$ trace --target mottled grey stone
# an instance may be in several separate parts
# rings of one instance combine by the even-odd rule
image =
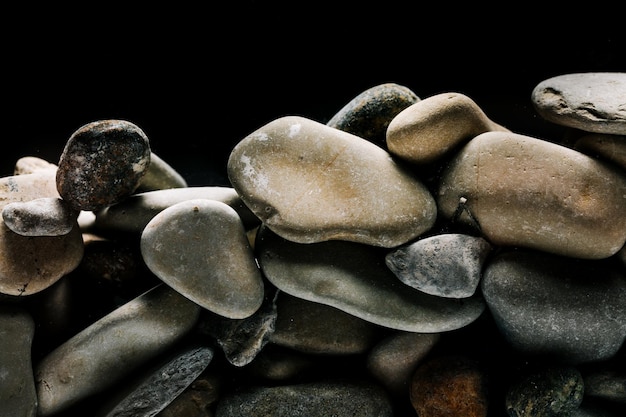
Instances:
[[[345,240],[385,247],[393,247],[405,243],[430,229],[435,223],[437,211],[435,201],[427,188],[408,170],[397,163],[385,150],[362,138],[303,117],[289,116],[274,120],[247,136],[234,147],[229,157],[227,169],[230,181],[246,205],[271,229],[283,237],[299,243],[311,243],[329,240]]]
[[[481,279],[483,265],[492,249],[491,244],[481,237],[455,233],[447,233],[424,238],[404,246],[394,249],[386,255],[385,260],[386,264],[395,275],[404,283],[412,287],[429,294],[443,297],[458,298],[471,297],[475,292]]]
[[[260,386],[252,387],[226,396],[218,400],[215,417],[223,417],[258,416],[277,417],[326,417],[330,416],[339,417],[393,417],[392,405],[385,391],[380,387],[371,383],[342,381],[344,382],[312,382],[293,385],[271,386],[266,387]]]
[[[56,174],[57,189],[62,198],[77,210],[98,210],[127,198],[136,190],[150,163],[151,152],[148,137],[136,124],[122,120],[100,120],[83,125],[71,135],[66,144],[60,157]]]
[[[53,197],[42,197],[30,201],[9,203],[2,208],[2,218],[6,226],[14,232],[23,236],[60,236],[68,234],[76,224],[79,212],[74,209],[62,199]]]
[[[384,254],[380,248],[348,241],[334,241],[306,244],[289,242],[262,226],[256,240],[257,257],[264,275],[279,289],[293,296],[331,306],[365,320],[381,326],[399,330],[428,333],[458,329],[474,321],[483,312],[485,305],[480,294],[461,300],[432,296],[403,284],[384,264]]]
[[[598,259],[612,256],[623,246],[626,239],[626,176],[619,170],[582,153],[557,144],[519,134],[502,132],[488,132],[477,136],[462,148],[442,174],[437,199],[439,211],[443,218],[476,227],[491,244],[502,246],[521,246],[576,258]]]
[[[626,73],[618,72],[591,72],[587,73],[575,73],[559,75],[542,81],[532,90],[531,99],[537,113],[546,120],[556,124],[589,132],[622,135],[626,135]]]
[[[626,335],[626,280],[623,272],[608,263],[597,261],[573,259],[537,251],[523,250],[512,250],[499,253],[487,263],[481,284],[482,293],[497,325],[506,339],[515,349],[528,355],[550,355],[569,363],[578,363],[605,360],[613,357],[622,345]]]
[[[240,217],[233,208],[222,202],[205,199],[193,199],[174,204],[155,215],[146,226],[141,234],[140,247],[144,261],[148,268],[165,283],[207,310],[231,319],[242,319],[250,316],[260,308],[264,297],[264,287],[262,277]]]
[[[400,112],[421,99],[413,91],[406,87],[395,83],[384,83],[367,89],[352,99],[331,118],[326,124],[331,127],[356,135],[386,149],[386,131],[391,120]]]
[[[201,310],[199,306],[176,292],[164,284],[160,284],[111,312],[69,339],[44,357],[35,367],[35,379],[39,402],[39,416],[50,416],[68,408],[78,402],[112,387],[130,375],[136,370],[172,347],[191,331],[197,322]]]

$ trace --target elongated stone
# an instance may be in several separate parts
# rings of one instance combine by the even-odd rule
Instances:
[[[480,294],[459,301],[455,299],[432,296],[403,284],[385,265],[382,249],[368,245],[344,241],[333,241],[310,244],[301,244],[288,241],[273,233],[267,228],[260,228],[256,248],[260,265],[266,277],[279,289],[296,297],[332,306],[367,321],[393,329],[425,333],[439,332],[461,328],[477,319],[485,308]]]
[[[609,257],[617,252],[626,242],[626,177],[618,170],[580,152],[543,140],[513,133],[499,132],[487,132],[474,138],[458,154],[443,174],[437,198],[439,209],[443,217],[478,227],[485,238],[495,245],[526,247],[577,258],[596,259]]]
[[[264,296],[264,287],[261,273],[257,265],[242,222],[236,211],[225,203],[206,199],[194,199],[175,204],[157,214],[146,226],[141,236],[140,247],[143,258],[148,268],[165,283],[191,300],[210,311],[231,319],[244,319],[255,313],[261,306]]]
[[[35,376],[39,405],[38,416],[49,416],[62,411],[79,402],[114,385],[140,367],[164,352],[192,330],[198,319],[201,308],[164,284],[160,284],[120,307],[97,321],[68,340],[44,357],[35,367]]]
[[[389,153],[367,140],[303,117],[287,116],[269,123],[246,137],[236,145],[230,154],[227,167],[229,178],[243,201],[267,226],[284,238],[301,243],[311,243],[329,240],[345,240],[385,247],[392,247],[405,243],[430,229],[434,224],[437,212],[434,198],[421,182],[395,162]]]

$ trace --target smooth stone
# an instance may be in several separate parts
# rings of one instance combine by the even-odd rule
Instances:
[[[421,99],[413,91],[406,87],[395,83],[384,83],[370,88],[362,92],[351,100],[343,107],[328,121],[326,125],[358,136],[386,149],[386,131],[391,120],[400,112]]]
[[[156,190],[176,188],[183,188],[188,186],[187,182],[183,176],[162,158],[153,152],[151,152],[150,161],[145,173],[141,179],[135,192],[144,192]]]
[[[161,417],[214,417],[213,406],[217,401],[221,393],[221,376],[210,369],[202,374],[184,391],[156,416]]]
[[[44,197],[22,202],[15,202],[5,205],[2,209],[1,215],[5,225],[14,232],[23,236],[60,236],[68,234],[73,227],[77,227],[77,220],[79,212],[75,210],[62,199],[53,197]]]
[[[465,356],[457,355],[444,355],[432,358],[418,366],[412,376],[409,395],[412,406],[420,417],[444,417],[453,416],[476,417],[487,417],[489,405],[487,376],[478,362]]]
[[[207,367],[213,358],[213,349],[203,346],[193,346],[178,349],[139,375],[134,377],[127,387],[115,393],[109,404],[99,408],[98,417],[153,417],[165,408],[193,383]]]
[[[437,210],[434,199],[427,188],[413,175],[398,164],[385,150],[362,138],[302,117],[288,116],[272,121],[246,137],[234,147],[229,157],[227,169],[230,181],[246,205],[270,228],[284,238],[300,243],[312,243],[330,240],[345,240],[385,247],[395,247],[420,235],[431,228],[436,220]]]
[[[251,316],[260,308],[264,297],[264,286],[262,276],[247,238],[243,223],[237,212],[227,204],[217,201],[205,199],[193,199],[172,205],[155,215],[146,226],[141,235],[140,248],[145,263],[149,269],[165,283],[207,310],[231,319],[241,319]]]
[[[417,164],[427,164],[440,160],[477,135],[491,131],[500,131],[509,132],[508,129],[492,121],[472,99],[463,94],[451,92],[436,95],[420,100],[402,111],[390,122],[386,134],[386,143],[390,153],[404,160]]]
[[[623,366],[620,368],[618,367],[607,369],[599,367],[583,374],[584,386],[584,395],[589,398],[606,401],[626,406],[626,371]]]
[[[116,231],[140,234],[153,217],[165,209],[175,204],[194,199],[203,199],[219,201],[232,207],[238,213],[247,229],[252,228],[260,223],[259,219],[254,215],[242,201],[234,188],[225,186],[199,186],[148,191],[134,194],[123,201],[105,208],[96,212],[95,229],[102,232]]]
[[[587,73],[576,73],[559,75],[542,81],[532,90],[531,97],[532,104],[539,115],[546,120],[556,124],[589,132],[622,135],[626,135],[626,79],[626,73],[618,72],[591,72]]]
[[[0,305],[0,393],[1,415],[6,416],[35,417],[37,413],[37,396],[33,374],[31,355],[31,351],[35,330],[35,323],[31,315],[24,308],[5,305]]]
[[[626,170],[626,136],[602,134],[587,134],[577,139],[573,147],[577,150],[593,157],[601,159],[617,165],[622,169]]]
[[[362,354],[368,351],[382,336],[381,328],[369,322],[331,306],[305,300],[281,291],[277,297],[277,317],[274,331],[269,338],[272,343],[302,352],[313,354],[336,355]],[[327,325],[332,322],[332,326]]]
[[[317,370],[317,363],[311,354],[307,354],[285,347],[274,344],[270,342],[263,349],[246,368],[251,375],[258,378],[262,378],[266,380],[283,382],[292,381],[313,370]]]
[[[61,197],[77,210],[95,211],[124,200],[136,190],[150,163],[151,151],[148,137],[138,126],[128,121],[111,119],[113,120],[101,120],[89,123],[76,130],[67,141],[59,160],[56,178],[57,188]]]
[[[164,284],[160,284],[111,312],[69,339],[44,357],[35,367],[35,378],[39,402],[38,416],[50,416],[66,409],[82,400],[101,392],[121,382],[141,366],[170,349],[193,329],[198,319],[201,308]]]
[[[61,198],[56,188],[56,170],[52,169],[43,169],[28,173],[4,177],[0,178],[0,209],[9,203],[18,202],[24,202],[40,198]]]
[[[383,384],[387,390],[397,398],[405,397],[409,390],[412,376],[418,366],[438,343],[441,335],[437,333],[396,332],[381,341],[370,350],[367,355],[366,365],[367,371]]]
[[[518,351],[530,356],[551,356],[568,363],[582,363],[609,359],[617,353],[626,338],[626,281],[624,273],[608,262],[574,259],[538,251],[524,250],[511,250],[498,253],[486,265],[481,283],[482,293],[495,322],[508,343]]]
[[[437,198],[440,213],[444,218],[476,227],[489,242],[497,246],[520,246],[577,258],[597,259],[610,257],[622,247],[626,240],[626,176],[615,168],[577,151],[547,141],[513,133],[489,132],[475,137],[458,153],[442,175]]]
[[[17,159],[14,169],[14,175],[19,175],[30,174],[42,170],[53,170],[55,176],[58,166],[42,158],[34,156],[25,156]]]
[[[335,382],[330,382],[312,382],[290,385],[268,386],[252,386],[221,398],[217,404],[215,417],[266,416],[285,417],[290,416],[325,417],[331,416],[336,417],[393,417],[393,407],[385,391],[377,385],[365,382],[353,382],[349,381]]]
[[[293,296],[331,306],[369,322],[392,329],[424,333],[434,333],[457,329],[465,326],[477,319],[486,308],[480,294],[461,300],[432,296],[412,288],[400,282],[384,263],[384,252],[381,248],[347,241],[333,241],[310,244],[301,244],[285,240],[263,226],[259,231],[256,242],[257,257],[262,270],[267,279],[279,289]]]
[[[530,372],[519,380],[514,382],[509,388],[505,397],[505,406],[509,416],[556,417],[569,417],[582,403],[584,391],[584,382],[581,374],[575,367],[564,365],[554,365]]]
[[[481,237],[455,233],[447,233],[427,237],[394,249],[386,255],[385,261],[390,270],[405,284],[431,295],[454,298],[464,298],[472,296],[475,292],[482,276],[482,268],[492,249],[491,244]]]

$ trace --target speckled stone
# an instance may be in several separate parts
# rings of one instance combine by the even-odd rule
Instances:
[[[426,333],[433,333],[456,329],[463,327],[478,318],[484,310],[485,305],[480,294],[461,300],[432,296],[403,284],[384,264],[384,250],[377,247],[346,241],[334,241],[306,244],[291,242],[262,227],[259,231],[256,242],[257,257],[262,270],[267,279],[281,290],[293,296],[331,306],[375,324],[392,329]]]
[[[23,236],[60,236],[68,234],[73,227],[77,227],[77,220],[79,212],[74,209],[62,199],[53,197],[43,197],[28,201],[9,203],[2,208],[1,215],[5,225],[12,231]]]
[[[451,92],[428,97],[408,107],[398,114],[389,124],[386,134],[386,142],[390,153],[402,159],[417,164],[424,164],[434,162],[449,154],[474,137],[482,133],[492,131],[510,131],[504,127],[492,121],[472,99],[465,95]]]
[[[108,314],[69,339],[44,357],[35,367],[35,379],[39,403],[38,416],[50,416],[111,387],[129,376],[132,372],[172,347],[192,330],[198,319],[201,308],[164,284],[160,284]]]
[[[57,188],[61,197],[77,210],[90,210],[94,211],[123,200],[136,190],[150,163],[151,152],[148,137],[139,127],[130,122],[122,120],[101,120],[86,124],[74,132],[68,140],[60,157],[56,178]]]
[[[588,73],[575,73],[559,75],[542,81],[532,90],[531,99],[537,113],[545,119],[556,124],[589,132],[622,135],[626,135],[626,72],[590,72]]]
[[[582,153],[557,144],[519,134],[502,132],[488,132],[475,137],[462,149],[443,173],[437,197],[439,212],[444,218],[476,227],[490,243],[501,246],[521,246],[576,258],[597,259],[610,257],[621,248],[626,240],[626,176],[616,168],[605,164]]]
[[[476,417],[487,417],[489,402],[487,394],[488,388],[487,377],[479,363],[464,356],[451,356],[447,355],[432,358],[418,366],[412,377],[410,388],[410,400],[415,410],[420,417],[446,417],[453,416]]]
[[[251,316],[260,308],[264,297],[264,287],[261,273],[247,238],[243,223],[236,211],[225,203],[206,199],[193,199],[174,204],[154,216],[146,226],[141,235],[140,248],[145,263],[149,269],[165,283],[207,310],[231,319],[241,319]]]
[[[367,89],[352,99],[331,118],[326,124],[331,127],[353,134],[376,144],[386,149],[386,131],[391,120],[400,112],[421,99],[413,91],[406,87],[395,83],[384,83]]]
[[[385,150],[362,138],[303,117],[288,116],[272,121],[241,140],[233,149],[229,157],[227,169],[230,181],[246,205],[272,230],[287,239],[301,243],[311,243],[329,240],[345,240],[385,247],[392,247],[405,243],[430,229],[436,220],[437,208],[433,197],[425,186],[414,175],[398,164]]]

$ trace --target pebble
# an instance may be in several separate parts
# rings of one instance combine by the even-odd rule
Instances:
[[[215,417],[263,416],[284,417],[302,416],[313,417],[351,417],[355,416],[366,417],[393,417],[393,408],[386,392],[378,385],[360,382],[343,381],[345,382],[312,382],[293,385],[271,386],[252,386],[245,390],[228,395],[219,400],[216,408]]]
[[[59,195],[77,210],[95,211],[120,201],[131,195],[138,187],[150,164],[151,151],[148,137],[136,124],[122,120],[99,120],[85,125],[76,130],[67,141],[59,160],[56,178]]]
[[[30,174],[40,170],[53,170],[55,175],[58,168],[58,166],[42,158],[34,156],[25,156],[17,159],[14,169],[14,175],[19,175]]]
[[[326,125],[352,134],[367,140],[381,147],[386,149],[386,132],[389,124],[401,111],[420,100],[418,96],[407,87],[394,83],[384,83],[370,88],[362,92],[351,100],[328,121]]]
[[[392,329],[425,333],[434,333],[456,329],[467,325],[477,319],[484,310],[485,305],[480,294],[460,300],[429,295],[405,285],[384,264],[384,252],[381,248],[347,241],[333,241],[310,244],[295,243],[282,238],[265,227],[261,227],[257,236],[256,245],[257,256],[261,269],[268,280],[279,289],[293,296],[334,307],[347,313],[380,326]]]
[[[135,192],[142,192],[165,189],[178,188],[183,188],[188,186],[187,182],[184,177],[162,158],[153,152],[151,152],[149,164],[143,176],[142,176]]]
[[[575,367],[564,365],[552,365],[531,372],[512,384],[506,393],[505,402],[507,413],[512,417],[568,417],[579,407],[583,400],[584,388],[584,382],[581,374]]]
[[[78,333],[56,348],[35,365],[34,372],[39,403],[38,416],[50,416],[67,409],[71,406],[121,382],[141,366],[165,352],[192,330],[199,317],[200,307],[182,296],[164,284],[160,284],[108,314]]]
[[[221,392],[220,375],[216,375],[216,371],[211,372],[204,372],[184,391],[159,413],[157,417],[214,417],[213,406],[217,401]]]
[[[32,317],[25,309],[16,306],[0,305],[0,402],[2,406],[0,412],[1,416],[14,416],[35,417],[37,413],[37,397],[32,369],[31,349],[35,332],[35,322]]]
[[[476,417],[487,417],[489,403],[487,394],[488,390],[488,383],[487,378],[479,363],[467,357],[458,355],[445,355],[432,358],[419,365],[412,376],[410,388],[410,400],[415,410],[420,417],[442,417],[453,416]]]
[[[584,386],[584,393],[586,397],[604,400],[610,402],[626,407],[626,371],[623,366],[621,368],[617,366],[607,369],[600,366],[590,371],[583,374]]]
[[[615,168],[567,147],[519,134],[502,132],[488,132],[477,136],[461,149],[448,168],[444,171],[437,196],[439,211],[445,218],[475,226],[490,243],[499,246],[520,246],[576,258],[598,259],[613,256],[626,242],[626,176]]]
[[[434,198],[422,182],[395,162],[385,150],[359,137],[300,116],[287,116],[272,121],[246,137],[233,148],[229,158],[227,168],[230,181],[244,202],[265,225],[284,238],[301,243],[311,243],[329,240],[345,240],[386,247],[392,247],[405,243],[430,229],[436,220],[437,210]]]
[[[612,263],[568,258],[538,251],[524,250],[509,250],[498,253],[486,266],[481,284],[483,294],[489,310],[510,345],[529,356],[551,356],[565,362],[576,364],[610,359],[618,352],[626,337],[626,282],[624,272],[614,267]]]
[[[60,236],[68,234],[75,227],[79,212],[75,210],[62,199],[53,197],[44,197],[22,202],[15,202],[5,205],[2,209],[1,215],[5,225],[12,231],[20,235],[33,237],[40,236]]]
[[[618,72],[589,72],[564,74],[543,80],[534,87],[531,94],[532,103],[537,113],[546,120],[559,125],[588,132],[621,135],[626,135],[626,73]]]
[[[578,138],[574,144],[573,148],[593,157],[612,163],[626,171],[626,136],[622,135],[594,134],[587,134]]]
[[[492,121],[472,99],[465,95],[451,92],[435,95],[421,100],[401,111],[389,124],[386,134],[386,141],[389,152],[397,157],[415,164],[426,164],[441,160],[445,156],[456,150],[459,146],[481,133],[493,131],[501,131],[508,132],[508,129]]]
[[[482,276],[482,270],[485,262],[492,249],[491,244],[481,237],[457,233],[445,233],[424,238],[390,251],[385,258],[385,263],[394,274],[405,284],[431,295],[454,298],[464,298],[472,296],[475,292]]]
[[[227,204],[217,201],[205,199],[193,199],[172,205],[154,216],[142,231],[140,244],[142,256],[148,268],[165,283],[205,309],[228,318],[241,319],[248,317],[258,310],[263,301],[264,291],[262,276],[247,238],[243,223],[235,210]]]

